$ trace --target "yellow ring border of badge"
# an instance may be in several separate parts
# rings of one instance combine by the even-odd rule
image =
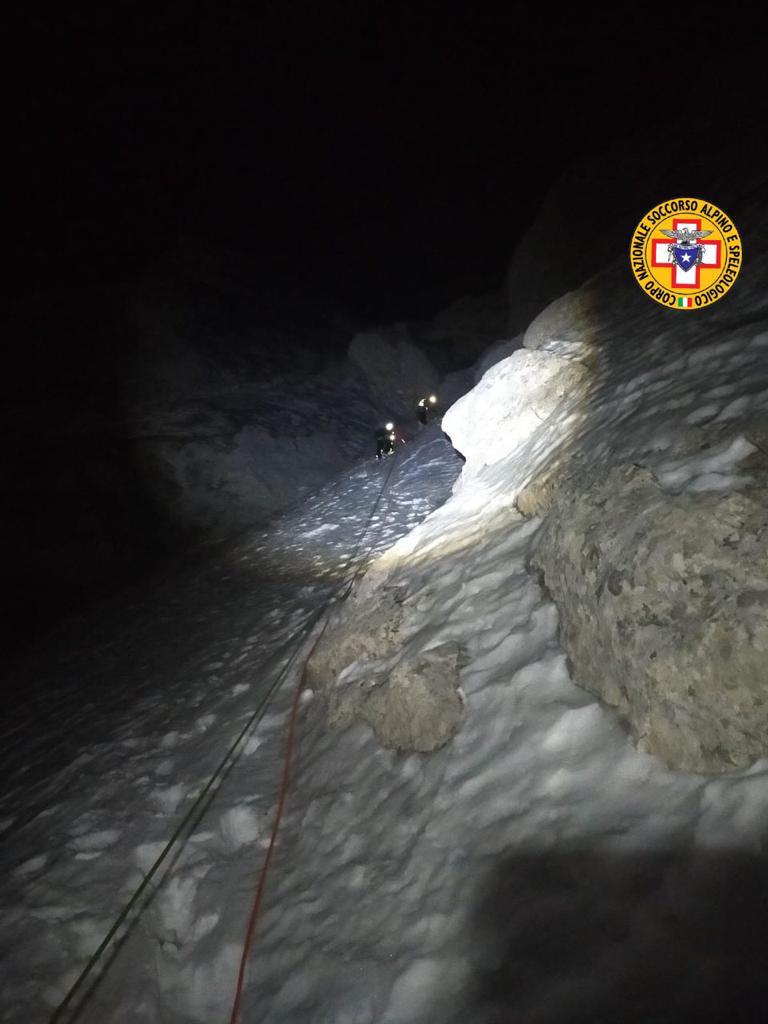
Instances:
[[[647,212],[635,228],[630,244],[630,263],[635,280],[646,296],[665,308],[683,311],[708,308],[727,294],[735,283],[742,266],[743,249],[739,233],[732,218],[720,207],[708,201],[693,197],[675,197],[658,203]],[[723,266],[717,278],[704,288],[693,293],[691,289],[681,289],[663,285],[651,270],[648,250],[655,232],[660,230],[660,225],[671,218],[686,213],[702,218],[717,231],[724,250]],[[714,214],[723,217],[731,228],[727,231],[714,219]],[[690,306],[679,306],[676,300],[683,297],[695,299]],[[672,203],[678,204],[682,209],[668,210]],[[722,279],[728,273],[729,281],[722,287]],[[642,249],[642,260],[638,255],[638,248]],[[656,222],[648,224],[652,217]]]

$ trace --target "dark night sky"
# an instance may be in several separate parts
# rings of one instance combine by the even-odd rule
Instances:
[[[569,160],[688,103],[700,103],[690,71],[698,55],[718,56],[748,36],[748,25],[729,37],[720,19],[716,33],[703,5],[664,15],[663,25],[643,7],[607,10],[593,5],[554,16],[551,6],[511,3],[493,16],[440,4],[354,3],[277,4],[167,2],[60,5],[55,17],[42,8],[19,25],[11,150],[16,179],[11,191],[16,260],[8,284],[15,291],[112,280],[138,269],[185,232],[248,248],[267,272],[319,286],[365,315],[384,318],[425,311],[468,290],[481,290],[500,281],[511,247],[547,188]]]

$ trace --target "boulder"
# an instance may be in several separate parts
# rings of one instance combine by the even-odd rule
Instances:
[[[457,644],[449,643],[420,654],[403,658],[380,680],[352,683],[338,687],[330,700],[327,720],[330,727],[347,727],[357,721],[366,723],[371,727],[382,746],[406,752],[430,753],[446,744],[454,734],[461,720],[463,704],[459,689],[458,666],[459,649]]]
[[[353,600],[342,607],[317,646],[307,668],[308,683],[320,691],[326,703],[326,721],[329,728],[346,728],[356,723],[369,724],[382,746],[402,751],[427,753],[442,747],[458,729],[464,704],[459,688],[460,647],[451,641],[425,650],[409,645],[408,640],[415,627],[409,628],[403,594],[386,590],[358,603]]]
[[[557,604],[561,617],[561,634],[576,682],[618,710],[643,749],[657,755],[673,768],[693,771],[720,772],[748,767],[768,751],[768,495],[768,464],[757,471],[752,465],[752,483],[735,490],[707,493],[668,493],[648,469],[628,464],[561,483],[540,533],[532,563]]]

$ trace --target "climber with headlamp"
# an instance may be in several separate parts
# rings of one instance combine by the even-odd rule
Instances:
[[[417,406],[417,415],[420,422],[425,425],[427,424],[430,410],[436,405],[437,401],[436,395],[430,394],[419,399]]]
[[[394,423],[388,422],[376,433],[377,448],[376,457],[379,459],[386,455],[392,454],[395,447],[396,436]]]

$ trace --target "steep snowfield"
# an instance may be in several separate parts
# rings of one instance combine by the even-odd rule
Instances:
[[[158,581],[153,592],[136,591],[133,602],[116,601],[107,613],[61,631],[16,680],[23,710],[5,720],[1,747],[3,867],[0,925],[3,969],[2,1021],[42,1021],[47,1019],[233,741],[304,634],[303,625],[349,575],[356,556],[369,558],[387,547],[445,498],[461,464],[436,427],[429,427],[394,461],[364,463],[264,530],[251,532]],[[242,889],[247,889],[272,806],[281,733],[283,706],[279,700],[250,740],[237,772],[187,848],[194,861],[230,878],[241,850]],[[154,956],[207,934],[205,961],[232,952],[243,925],[239,912],[220,905],[200,923],[190,883],[171,880],[154,905],[161,916],[149,943],[141,930],[136,939],[154,979]],[[153,981],[147,989],[125,965],[132,957],[128,946],[115,973],[126,978],[131,996],[94,1019],[146,1019],[141,1008],[147,1000],[149,1020],[163,1002]],[[223,976],[216,1006],[227,1002],[234,978]],[[175,1019],[189,1019],[187,993]],[[379,501],[382,483],[393,466],[386,495]],[[214,930],[215,914],[224,926]]]
[[[293,784],[247,975],[242,1020],[286,1024],[585,1024],[600,1021],[664,1024],[763,1021],[767,995],[765,913],[768,896],[768,760],[723,778],[672,772],[634,746],[612,712],[572,682],[558,635],[558,612],[527,568],[542,521],[522,518],[514,502],[537,475],[613,460],[644,459],[673,488],[738,487],[743,456],[768,392],[765,257],[755,256],[745,271],[738,302],[722,302],[704,317],[669,315],[607,275],[549,311],[528,330],[526,351],[501,362],[445,417],[444,426],[468,461],[453,496],[382,555],[350,596],[357,611],[395,594],[409,616],[402,656],[452,641],[462,648],[463,721],[453,741],[428,757],[382,750],[367,727],[325,731],[322,692],[304,692]],[[15,804],[5,811],[8,858],[0,921],[7,975],[4,1020],[43,1020],[65,991],[250,711],[262,682],[268,682],[309,612],[334,590],[386,467],[364,466],[284,523],[270,584],[257,568],[269,538],[244,537],[210,569],[190,570],[185,589],[167,586],[137,616],[115,652],[107,638],[81,691],[74,686],[85,665],[74,661],[55,716],[72,714],[67,726],[81,755],[51,777],[45,747],[16,782]],[[83,1021],[202,1022],[228,1019],[244,929],[273,814],[293,671],[216,799],[78,1018]],[[389,497],[402,510],[377,513],[399,523],[378,549],[440,502],[456,467],[432,430],[405,451]],[[557,358],[568,388],[548,373]],[[522,360],[532,371],[524,379],[513,371]],[[710,422],[704,450],[696,432]],[[590,371],[567,376],[576,361]]]

